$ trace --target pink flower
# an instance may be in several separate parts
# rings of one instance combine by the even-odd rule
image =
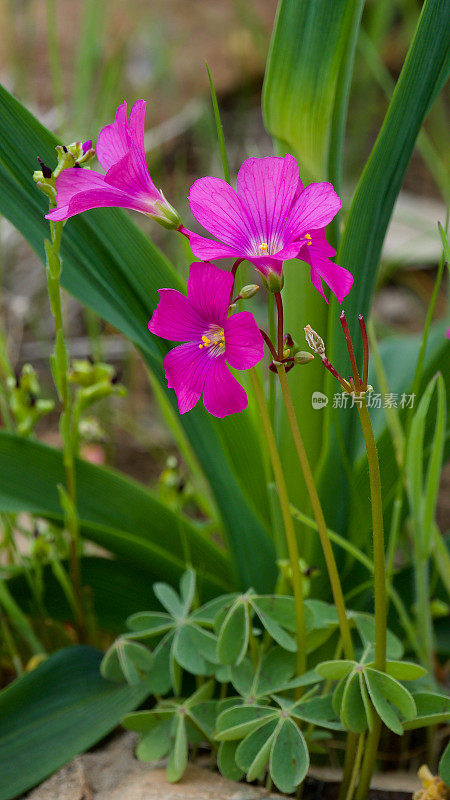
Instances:
[[[189,237],[193,254],[205,261],[228,257],[250,260],[263,275],[272,289],[281,289],[283,261],[292,258],[305,258],[311,265],[311,280],[323,296],[321,278],[328,284],[341,303],[354,281],[350,273],[329,260],[329,256],[335,253],[326,241],[323,230],[341,208],[341,202],[330,183],[314,183],[304,188],[300,179],[296,160],[288,154],[283,157],[248,158],[238,172],[236,191],[224,180],[211,177],[200,178],[191,187],[189,198],[192,213],[205,229],[220,241],[215,241],[183,229]]]
[[[221,418],[241,411],[247,407],[247,394],[230,372],[227,365],[240,370],[250,369],[264,357],[263,339],[253,316],[250,312],[240,312],[228,317],[230,297],[234,281],[232,274],[207,263],[192,263],[190,269],[187,291],[187,298],[178,291],[169,288],[159,290],[160,300],[148,325],[150,332],[168,340],[186,342],[171,350],[166,356],[163,363],[169,387],[174,389],[177,396],[180,414],[184,414],[194,407],[202,394],[205,407],[213,415]]]
[[[100,132],[96,147],[97,158],[105,171],[106,176],[94,171],[74,167],[63,170],[56,180],[57,206],[45,218],[55,221],[65,220],[73,216],[88,210],[101,207],[122,207],[145,213],[168,227],[177,228],[180,223],[178,215],[165,199],[161,191],[157,190],[150,176],[146,161],[144,145],[144,123],[146,104],[144,100],[139,100],[134,104],[127,122],[127,102],[118,107],[114,123],[107,126]],[[86,142],[83,147],[92,146],[92,142]]]

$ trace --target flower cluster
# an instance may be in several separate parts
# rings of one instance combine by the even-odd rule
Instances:
[[[312,283],[326,301],[323,283],[327,284],[340,303],[350,290],[353,280],[351,273],[331,260],[336,253],[326,240],[325,229],[341,208],[340,200],[330,183],[322,182],[304,186],[299,176],[298,164],[292,156],[247,159],[239,170],[235,189],[225,181],[214,177],[199,178],[191,187],[189,201],[193,216],[214,239],[205,237],[182,226],[179,216],[151,180],[145,156],[144,135],[145,101],[139,100],[134,104],[128,119],[126,102],[118,107],[114,123],[100,131],[95,153],[106,174],[75,167],[65,169],[56,179],[56,206],[46,217],[55,223],[88,210],[101,207],[121,207],[144,213],[166,227],[178,230],[188,238],[194,255],[201,262],[191,264],[186,297],[174,289],[161,289],[159,302],[148,325],[150,332],[168,340],[183,342],[166,355],[164,362],[168,386],[176,391],[180,413],[186,413],[197,403],[202,394],[205,407],[213,416],[222,417],[243,410],[247,404],[246,393],[227,367],[245,371],[263,359],[263,345],[265,339],[275,360],[293,367],[296,353],[280,345],[277,350],[249,312],[230,313],[236,268],[243,259],[251,262],[261,275],[267,288],[275,294],[280,309],[284,260],[298,259],[309,264]],[[236,259],[232,271],[221,269],[209,262],[226,258]],[[282,328],[278,341],[284,341]]]

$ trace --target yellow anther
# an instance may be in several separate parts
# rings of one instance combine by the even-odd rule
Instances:
[[[267,251],[268,249],[268,243],[267,243],[264,242],[259,245],[260,250]]]
[[[311,234],[307,233],[306,235],[305,233],[305,239],[307,240],[306,242],[308,246],[312,244],[311,238],[312,240]]]
[[[202,349],[203,347],[203,345],[201,344],[199,344],[199,349]]]
[[[223,347],[225,346],[223,341],[219,342],[219,347]]]

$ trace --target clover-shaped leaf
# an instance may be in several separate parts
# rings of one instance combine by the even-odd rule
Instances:
[[[415,719],[403,722],[403,729],[408,730],[438,724],[450,722],[450,696],[440,693],[423,691],[414,693],[413,698],[416,705],[417,713]]]
[[[138,684],[149,675],[154,665],[154,657],[151,651],[147,647],[124,636],[117,639],[106,652],[101,664],[101,673],[105,679],[117,682],[121,682],[125,679],[129,685],[134,685]]]

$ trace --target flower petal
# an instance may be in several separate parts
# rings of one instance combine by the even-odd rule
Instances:
[[[105,189],[105,180],[104,176],[92,170],[75,168],[74,167],[63,170],[56,180],[57,204],[58,209],[64,206],[67,206],[74,195],[93,189]]]
[[[207,376],[215,360],[204,351],[199,349],[198,345],[190,343],[177,346],[168,353],[164,359],[163,363],[169,388],[173,388],[176,392],[180,415],[190,411],[197,403],[202,393]]]
[[[346,269],[336,264],[328,258],[317,255],[311,256],[311,280],[322,296],[325,297],[321,281],[322,278],[337,298],[340,305],[345,296],[350,292],[354,279],[352,274]]]
[[[248,403],[246,392],[230,372],[222,355],[211,359],[211,366],[206,376],[203,394],[203,398],[204,404],[208,412],[217,417],[222,418],[231,414],[240,412],[245,409]]]
[[[55,209],[48,213],[44,218],[54,221],[59,221],[68,219],[73,216],[96,208],[109,207],[120,207],[144,213],[149,213],[149,207],[148,202],[144,202],[140,199],[112,187],[106,188],[93,189],[88,191],[79,192],[72,197],[67,205]]]
[[[208,322],[223,327],[228,313],[231,292],[234,281],[232,274],[211,264],[202,262],[193,262],[190,267],[187,290],[189,302],[202,318]]]
[[[261,360],[264,356],[264,341],[253,315],[251,312],[246,311],[239,312],[227,319],[224,327],[225,339],[225,356],[228,363],[234,368],[242,370],[251,368]]]
[[[145,131],[145,123],[146,101],[140,99],[135,102],[130,113],[128,124],[128,133],[134,146],[142,153],[145,155],[144,135]]]
[[[134,194],[143,198],[148,198],[149,204],[149,210],[151,210],[151,200],[163,200],[161,194],[156,188],[150,176],[144,154],[139,152],[135,146],[132,146],[130,150],[116,163],[107,171],[105,178],[105,182],[130,194]]]
[[[108,170],[123,157],[130,148],[131,142],[127,127],[127,103],[125,102],[117,109],[114,123],[108,125],[101,130],[96,145],[96,155],[103,169]]]
[[[298,164],[293,156],[286,153],[285,157],[248,158],[242,165],[237,176],[237,193],[248,211],[254,223],[257,245],[262,242],[271,243],[278,241],[283,244],[282,236],[284,224],[291,207],[298,186],[299,176]]]
[[[236,193],[228,183],[222,179],[211,177],[197,179],[190,189],[189,200],[192,213],[197,220],[207,231],[223,242],[243,253],[247,251],[252,237],[252,231],[245,208]]]
[[[323,182],[321,183],[313,183],[305,188],[293,205],[286,222],[285,234],[285,241],[291,241],[298,238],[308,231],[323,228],[333,219],[341,207],[341,202],[331,183]]]
[[[160,300],[148,324],[148,328],[151,333],[171,341],[192,341],[199,340],[205,331],[205,322],[182,293],[173,289],[165,288],[159,290]]]
[[[199,235],[191,231],[183,229],[188,236],[191,248],[194,256],[205,261],[209,261],[221,258],[236,258],[243,257],[242,251],[208,238]]]

